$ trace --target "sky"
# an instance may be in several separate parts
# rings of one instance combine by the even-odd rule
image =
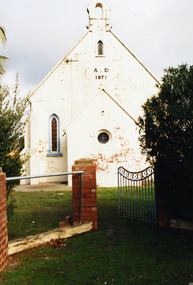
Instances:
[[[65,55],[82,37],[87,31],[86,26],[88,22],[87,6],[92,0],[0,0],[0,24],[5,28],[7,36],[7,44],[5,48],[0,43],[0,54],[9,57],[6,75],[3,78],[3,82],[11,86],[15,84],[16,73],[19,73],[19,87],[21,95],[27,95],[30,89],[32,92],[43,79]],[[193,66],[193,0],[106,0],[111,8],[110,18],[112,25],[112,31],[146,67],[160,82],[164,73],[164,69],[171,66],[176,67],[184,62]]]

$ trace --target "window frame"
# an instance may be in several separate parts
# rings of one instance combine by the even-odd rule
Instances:
[[[58,116],[54,113],[51,115],[50,115],[49,119],[48,123],[49,122],[48,139],[48,151],[47,155],[48,157],[52,156],[53,157],[58,157],[62,156],[62,153],[60,153],[60,121]],[[52,121],[54,117],[56,119],[57,127],[57,150],[55,151],[52,150]]]
[[[104,55],[104,45],[102,41],[100,39],[97,44],[97,48],[98,56],[100,56]]]
[[[104,42],[103,40],[99,39],[96,44],[96,57],[105,57],[105,53]],[[99,54],[99,44],[102,44],[102,54]]]
[[[97,140],[100,145],[105,145],[109,144],[112,140],[112,136],[111,132],[106,129],[102,129],[98,131],[97,136]],[[100,139],[100,135],[103,133],[106,133],[108,136],[108,140],[106,142],[102,142]]]

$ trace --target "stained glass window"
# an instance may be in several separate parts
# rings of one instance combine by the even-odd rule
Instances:
[[[52,134],[51,132],[52,142],[52,151],[57,151],[57,121],[55,117],[53,117],[51,123],[51,128]]]

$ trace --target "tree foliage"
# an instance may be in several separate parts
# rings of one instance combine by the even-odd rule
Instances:
[[[22,98],[18,96],[19,92],[18,87],[18,74],[17,76],[15,85],[12,92],[8,86],[3,85],[2,76],[5,72],[6,64],[7,57],[0,55],[0,165],[8,177],[16,176],[20,176],[22,167],[24,160],[20,155],[21,147],[23,144],[23,140],[24,122],[22,119],[26,110],[28,103],[27,98]],[[9,195],[13,186],[7,183],[7,208],[8,220],[13,213],[14,207],[14,199],[9,199]],[[0,40],[5,47],[5,45],[7,40],[6,35],[4,28],[0,25]]]
[[[19,97],[18,82],[18,76],[17,76],[15,85],[12,91],[9,87],[2,84],[2,80],[0,77],[0,165],[5,173],[7,177],[20,176],[23,164],[26,158],[20,155],[21,147],[23,143],[24,122],[23,117],[25,114],[28,103],[27,98]],[[15,202],[11,195],[9,195],[14,185],[13,183],[7,183],[7,209],[8,219],[12,216],[15,206]]]
[[[188,67],[184,64],[174,68],[170,68],[166,69],[163,77],[161,86],[159,87],[158,95],[155,95],[143,105],[144,117],[140,117],[137,122],[140,126],[140,141],[142,149],[147,155],[147,160],[152,164],[156,164],[158,168],[158,174],[161,185],[165,195],[165,201],[171,214],[181,218],[193,218],[193,213],[192,209],[193,205],[193,66]]]
[[[3,75],[5,73],[6,61],[8,58],[4,56],[0,55],[0,75]],[[3,27],[1,25],[0,27],[0,40],[5,47],[5,45],[7,40],[5,31]]]
[[[20,176],[23,162],[22,156],[21,158],[20,154],[21,148],[20,148],[24,130],[24,120],[21,120],[25,114],[28,103],[27,98],[19,97],[18,82],[18,78],[17,76],[15,85],[12,93],[10,88],[2,84],[2,79],[0,82],[0,165],[3,169],[7,176],[7,177],[16,176]]]

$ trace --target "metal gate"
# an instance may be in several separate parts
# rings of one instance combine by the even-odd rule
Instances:
[[[154,167],[149,167],[139,172],[131,172],[122,167],[118,167],[118,212],[121,217],[124,217],[153,223],[157,223],[156,212],[156,200],[155,194],[154,171]]]

